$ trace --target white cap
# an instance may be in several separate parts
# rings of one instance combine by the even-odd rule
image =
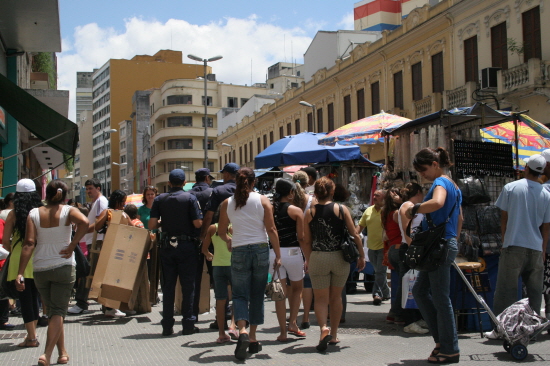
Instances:
[[[543,173],[544,170],[546,166],[546,160],[543,156],[539,154],[535,154],[530,157],[531,158],[525,159],[528,167],[532,170],[538,173]]]
[[[550,149],[546,149],[541,152],[541,156],[545,158],[546,162],[550,162]]]
[[[25,178],[18,181],[16,188],[16,192],[35,192],[36,190],[36,186],[33,180]]]

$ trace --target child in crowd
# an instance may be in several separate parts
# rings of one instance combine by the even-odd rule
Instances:
[[[144,228],[144,224],[137,218],[138,214],[138,208],[133,204],[129,204],[124,207],[124,212],[129,216],[130,220],[130,225],[136,227],[140,228]]]

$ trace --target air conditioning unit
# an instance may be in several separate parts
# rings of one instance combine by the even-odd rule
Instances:
[[[489,67],[481,70],[481,76],[480,81],[481,89],[494,88],[498,88],[497,73],[502,68],[495,67]]]

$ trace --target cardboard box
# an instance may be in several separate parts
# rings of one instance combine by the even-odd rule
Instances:
[[[210,311],[210,276],[208,273],[208,268],[206,264],[206,258],[204,263],[201,282],[201,286],[200,290],[195,288],[195,291],[200,291],[199,308],[199,314],[206,313]],[[182,294],[181,286],[179,278],[177,280],[175,295],[175,308],[176,314],[181,315],[181,308],[183,295]]]
[[[150,237],[147,230],[116,223],[125,221],[118,212],[114,212],[112,221],[105,235],[90,290],[89,298],[96,299],[105,306],[119,308],[121,303],[127,303],[131,307],[137,296],[138,289],[142,286],[143,272],[146,268],[145,261],[147,252],[150,246]]]

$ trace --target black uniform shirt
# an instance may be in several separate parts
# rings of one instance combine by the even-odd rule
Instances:
[[[199,202],[203,216],[206,212],[206,207],[212,193],[213,189],[205,182],[199,182],[194,184],[192,189],[189,192],[197,198]]]
[[[163,193],[155,198],[151,210],[150,218],[162,219],[162,231],[171,235],[181,235],[196,236],[196,229],[193,224],[194,220],[203,218],[197,198],[193,195],[183,191],[181,187],[171,188],[170,193]]]
[[[214,188],[207,204],[205,212],[210,211],[216,212],[219,206],[226,199],[234,195],[236,188],[236,184],[235,180],[230,180],[223,185]]]

